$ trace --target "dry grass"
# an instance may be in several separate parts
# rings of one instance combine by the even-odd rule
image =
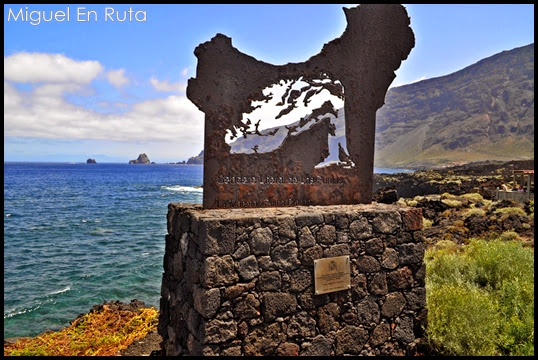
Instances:
[[[102,311],[87,314],[78,318],[68,327],[56,332],[46,333],[33,338],[23,338],[13,344],[4,345],[4,356],[112,356],[125,349],[134,341],[142,338],[157,327],[158,310],[154,308],[143,308],[136,312],[121,310],[112,310],[105,304]]]

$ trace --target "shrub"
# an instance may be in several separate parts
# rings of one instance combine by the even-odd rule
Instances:
[[[462,214],[463,217],[466,218],[472,215],[478,215],[482,217],[484,217],[486,213],[485,210],[484,210],[480,208],[471,208],[463,211]]]
[[[39,355],[46,356],[86,356],[91,355],[112,356],[125,349],[134,341],[143,337],[156,328],[158,311],[154,308],[144,308],[137,312],[121,310],[113,311],[106,307],[100,312],[92,312],[79,317],[68,327],[56,332],[46,333],[33,338],[24,338],[13,344],[4,345],[4,356],[8,355],[31,356]]]
[[[442,354],[463,356],[476,355],[534,355],[534,249],[524,248],[519,241],[504,241],[498,237],[489,241],[484,240],[470,239],[469,244],[461,247],[455,247],[447,242],[427,250],[425,256],[428,317],[427,338],[432,347]]]
[[[404,206],[408,206],[404,198],[399,198],[396,203],[397,205]]]
[[[415,200],[408,200],[407,203],[408,206],[415,207],[417,206],[417,201]]]
[[[423,227],[424,229],[429,228],[433,225],[433,220],[429,219],[427,219],[423,217]]]
[[[521,239],[518,233],[514,231],[505,231],[499,236],[501,240],[506,241],[517,240],[521,240]]]
[[[453,208],[457,208],[462,206],[462,202],[459,201],[454,199],[450,199],[446,198],[447,199],[443,199],[440,201],[448,206],[448,207]]]
[[[496,345],[497,332],[500,322],[500,317],[496,310],[496,306],[487,295],[475,288],[468,289],[457,285],[443,285],[428,294],[428,340],[433,343],[437,351],[449,355],[471,356],[480,355],[499,355]],[[480,323],[479,336],[474,331],[477,327]]]
[[[521,208],[517,207],[505,207],[507,208],[502,208],[496,209],[494,213],[497,214],[504,214],[508,215],[513,214],[521,216],[526,216],[526,215],[525,211]]]
[[[469,200],[475,203],[483,202],[484,200],[484,198],[478,193],[469,193],[461,195],[461,197]]]
[[[456,196],[447,192],[443,193],[442,193],[440,197],[442,199],[454,199]]]

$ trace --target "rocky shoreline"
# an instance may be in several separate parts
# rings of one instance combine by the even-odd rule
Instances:
[[[115,356],[159,356],[161,351],[160,348],[162,340],[156,329],[155,329],[142,338],[134,341],[125,349],[118,352]],[[126,315],[124,313],[138,313],[144,308],[148,307],[144,302],[137,299],[133,299],[129,303],[116,300],[108,301],[104,301],[103,304],[96,304],[86,313],[79,314],[74,320],[70,321],[70,325],[76,322],[80,319],[88,314],[95,313],[100,313],[105,311],[114,313],[119,318]],[[18,341],[22,339],[29,339],[33,337],[16,337],[12,338],[4,338],[4,353],[7,346],[13,345]],[[51,330],[47,330],[36,336],[37,337],[54,332]]]
[[[423,208],[424,226],[422,232],[425,244],[430,246],[442,240],[451,240],[458,244],[463,244],[473,237],[503,236],[507,239],[521,240],[525,246],[534,247],[534,202],[519,203],[509,200],[494,201],[495,189],[508,179],[512,170],[525,169],[534,169],[534,160],[503,163],[477,163],[437,170],[421,170],[414,173],[386,174],[374,174],[374,201],[384,203],[396,203],[407,206],[419,207]],[[143,338],[135,341],[126,349],[120,352],[119,356],[160,356],[160,344],[162,339],[155,329]],[[135,299],[128,303],[113,301],[93,306],[90,312],[99,312],[104,305],[119,310],[135,311],[145,306],[144,302]],[[17,340],[18,338],[4,339],[4,346]]]
[[[505,162],[489,161],[471,163],[444,168],[425,170],[417,170],[412,173],[378,174],[373,175],[373,201],[384,202],[384,194],[396,191],[397,198],[410,198],[427,195],[449,193],[456,195],[461,195],[467,193],[477,193],[489,200],[493,200],[496,188],[500,187],[505,182],[510,181],[513,170],[521,170],[534,169],[534,159]]]

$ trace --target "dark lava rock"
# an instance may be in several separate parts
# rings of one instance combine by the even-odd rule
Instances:
[[[131,160],[130,159],[129,164],[149,164],[151,163],[148,157],[145,153],[143,153],[139,155],[139,157],[135,160]]]
[[[388,188],[390,189],[379,189],[374,195],[373,200],[379,203],[390,204],[395,203],[398,199],[397,191],[396,189],[392,189]]]
[[[518,207],[518,203],[516,201],[509,199],[504,199],[492,204],[492,205],[490,209],[491,212],[493,212],[498,209],[502,208],[511,207]]]
[[[467,217],[464,221],[464,225],[469,231],[469,236],[478,236],[488,231],[489,222],[487,218],[478,214],[474,214]]]

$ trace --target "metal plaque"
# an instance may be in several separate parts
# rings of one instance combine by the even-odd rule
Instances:
[[[314,260],[315,295],[318,295],[343,290],[347,290],[351,288],[350,273],[350,257],[349,256],[343,256],[328,258]]]

